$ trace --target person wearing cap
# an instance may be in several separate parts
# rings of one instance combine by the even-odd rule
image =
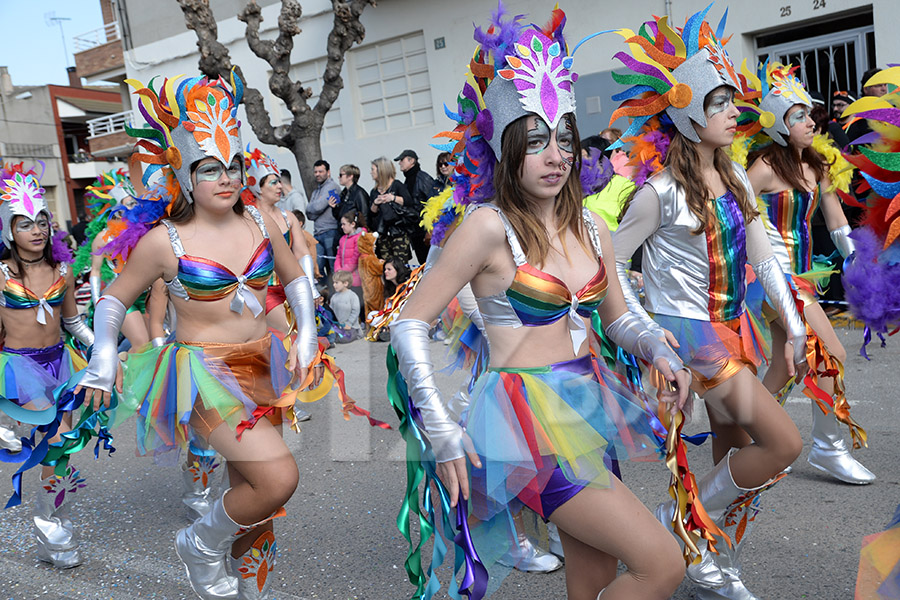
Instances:
[[[421,169],[417,153],[413,150],[407,149],[394,159],[398,162],[401,170],[404,174],[406,187],[413,202],[413,209],[417,217],[432,193],[434,186],[434,179]],[[429,246],[425,238],[425,231],[418,223],[418,217],[410,230],[410,241],[419,264],[424,264],[428,252]]]
[[[330,175],[330,164],[326,161],[321,159],[314,162],[314,175],[316,182],[316,186],[312,192],[306,210],[307,215],[314,223],[314,237],[321,247],[322,251],[317,257],[319,270],[324,279],[332,274],[337,245],[340,236],[339,221],[335,217],[332,210],[340,200],[340,188]]]
[[[867,82],[878,74],[882,70],[878,68],[870,68],[862,76],[860,81],[861,97],[879,97],[884,96],[887,92],[887,83],[882,83],[871,85],[866,85]],[[849,117],[845,122],[845,128],[851,144],[860,138],[872,132],[866,119]]]

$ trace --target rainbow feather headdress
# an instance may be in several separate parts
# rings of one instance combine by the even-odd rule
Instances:
[[[612,72],[615,82],[632,87],[613,96],[613,100],[622,102],[612,116],[611,123],[622,116],[632,117],[632,121],[622,138],[634,137],[651,118],[665,112],[680,133],[695,143],[701,141],[692,124],[706,125],[704,102],[706,94],[725,84],[740,92],[742,88],[733,64],[720,40],[724,31],[727,9],[714,33],[705,18],[712,4],[688,18],[684,27],[677,31],[671,28],[665,15],[644,23],[636,35],[630,28],[615,31],[624,38],[631,53],[620,52],[615,55],[630,72],[621,74]]]
[[[43,195],[45,190],[39,186],[43,173],[44,163],[39,161],[42,168],[42,175],[37,175],[33,168],[25,170],[22,163],[4,163],[0,172],[0,223],[4,242],[8,245],[13,243],[12,221],[17,216],[22,216],[35,221],[42,211],[50,218],[50,213]]]
[[[900,325],[900,205],[900,88],[882,97],[865,97],[852,103],[842,115],[868,119],[877,139],[871,146],[864,145],[858,146],[859,154],[845,154],[845,158],[858,168],[864,180],[859,186],[858,195],[865,195],[863,225],[850,235],[856,240],[856,251],[845,266],[843,279],[846,298],[854,315],[880,334]],[[864,85],[874,85],[884,83],[900,86],[900,66],[880,71]],[[838,191],[845,203],[860,206],[854,198]]]
[[[742,80],[744,87],[736,104],[741,112],[739,119],[739,129],[744,135],[753,136],[761,130],[775,142],[785,147],[790,133],[785,121],[785,115],[795,105],[802,105],[812,109],[812,102],[802,83],[794,74],[798,67],[767,62],[759,64],[756,73],[750,71],[745,60],[741,67]]]
[[[134,199],[137,195],[127,173],[124,169],[106,171],[100,174],[92,185],[85,187],[85,199],[94,219],[98,218],[103,213],[122,205],[129,197]]]
[[[474,38],[478,45],[469,64],[465,82],[457,100],[457,111],[453,111],[445,105],[445,113],[456,125],[454,130],[437,133],[434,138],[448,138],[450,142],[433,145],[436,149],[452,153],[456,166],[451,180],[452,190],[432,202],[425,219],[433,224],[431,243],[437,245],[441,243],[447,230],[461,219],[467,205],[490,201],[494,195],[493,173],[500,156],[503,131],[514,121],[529,114],[536,114],[554,129],[566,113],[575,112],[574,85],[577,78],[563,33],[566,20],[565,13],[557,7],[552,11],[550,21],[543,27],[523,23],[524,15],[508,17],[502,5],[498,4],[487,30],[476,26]]]
[[[237,156],[243,157],[237,108],[242,98],[243,82],[232,72],[230,85],[221,78],[211,81],[205,77],[165,79],[158,93],[153,87],[153,79],[148,86],[134,79],[125,80],[139,97],[138,109],[149,127],[138,129],[126,127],[127,134],[140,139],[136,144],[137,150],[130,159],[149,164],[143,175],[144,186],[149,186],[150,177],[166,165],[173,170],[185,198],[192,203],[191,167],[194,163],[208,157],[216,158],[226,166]]]
[[[280,171],[274,160],[257,148],[250,150],[249,144],[244,155],[246,179],[246,187],[257,199],[261,194],[260,184],[265,177],[273,174],[280,177]]]

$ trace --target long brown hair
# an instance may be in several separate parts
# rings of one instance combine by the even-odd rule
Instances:
[[[704,232],[709,225],[711,213],[710,204],[712,194],[702,177],[698,176],[696,170],[701,161],[694,142],[689,140],[676,130],[670,143],[664,164],[678,184],[684,189],[687,206],[701,223],[693,233],[698,235]],[[745,223],[748,223],[758,215],[755,204],[748,195],[746,187],[738,177],[734,170],[733,164],[723,148],[715,148],[713,164],[716,171],[722,179],[726,188],[732,192],[744,217]]]
[[[823,179],[830,165],[822,155],[810,146],[799,152],[792,146],[781,146],[775,142],[764,148],[750,153],[748,157],[748,165],[754,164],[759,158],[770,166],[778,177],[793,189],[806,192],[807,184],[804,179],[802,166],[804,162],[812,169],[816,179],[816,184]]]
[[[527,150],[527,115],[511,123],[503,133],[501,151],[502,159],[495,169],[493,182],[495,193],[495,202],[507,216],[519,240],[529,262],[541,267],[550,250],[550,234],[539,218],[537,206],[526,198],[522,191],[520,177]],[[587,244],[582,217],[582,192],[580,180],[581,149],[574,115],[570,113],[564,117],[569,119],[572,128],[574,159],[568,179],[558,194],[555,204],[555,215],[557,219],[557,234],[564,243],[566,234],[570,229],[579,243],[590,255],[594,254]]]

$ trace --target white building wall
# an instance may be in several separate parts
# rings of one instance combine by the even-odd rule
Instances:
[[[405,148],[416,149],[426,170],[433,173],[437,151],[429,146],[435,133],[448,129],[453,124],[443,114],[444,102],[453,109],[474,47],[472,23],[485,24],[493,4],[476,0],[437,1],[407,0],[381,0],[376,8],[367,8],[362,18],[367,34],[362,47],[353,47],[343,68],[344,88],[326,125],[322,149],[324,158],[331,163],[334,178],[341,163],[353,163],[361,167],[363,187],[372,186],[368,173],[370,160],[382,155],[392,158]],[[358,87],[357,61],[372,45],[385,43],[421,31],[430,90],[432,122],[376,133],[366,133],[364,90]],[[895,0],[756,0],[729,3],[727,32],[734,34],[727,48],[738,66],[745,56],[753,64],[755,35],[802,26],[853,11],[873,10],[877,64],[900,62],[900,39],[891,26],[900,19],[900,3]],[[605,0],[569,0],[560,3],[568,15],[566,35],[571,44],[596,31],[625,27],[636,29],[653,14],[670,14],[672,23],[680,26],[689,15],[707,6],[707,0],[659,0],[632,2]],[[196,34],[185,29],[165,39],[142,45],[126,52],[127,75],[145,82],[154,75],[196,74],[197,68]],[[331,3],[324,0],[305,0],[301,34],[294,38],[295,73],[319,74],[324,61],[326,40],[332,24]],[[232,16],[219,15],[219,39],[230,48],[232,61],[242,67],[249,84],[266,94],[274,125],[288,114],[267,88],[268,65],[251,53],[244,40],[245,25]],[[589,42],[576,54],[575,70],[583,76],[620,67],[613,55],[624,48],[621,37],[608,33]],[[508,0],[504,3],[509,13],[528,13],[535,22],[545,23],[553,2],[532,0]],[[280,3],[263,7],[265,37],[274,38]],[[285,149],[262,146],[282,165],[296,171],[291,154]],[[715,25],[726,8],[725,2],[715,4],[707,17]],[[258,143],[249,126],[243,127],[244,142],[254,145]],[[321,83],[308,79],[303,82],[317,97]],[[600,99],[606,113],[611,104],[607,96]],[[436,50],[435,40],[443,37],[444,47]],[[142,27],[132,15],[131,28]]]

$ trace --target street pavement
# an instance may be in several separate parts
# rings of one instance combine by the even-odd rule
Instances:
[[[335,392],[306,408],[312,415],[299,435],[288,432],[285,436],[301,470],[299,487],[286,507],[288,515],[275,521],[279,554],[273,584],[277,600],[326,599],[404,600],[414,593],[403,568],[407,547],[394,522],[407,480],[403,443],[398,433],[369,427],[363,418],[343,421]],[[804,437],[805,447],[790,476],[765,495],[757,526],[743,553],[745,583],[763,600],[801,599],[842,600],[853,598],[862,536],[883,530],[900,500],[900,465],[896,443],[900,430],[897,405],[900,386],[900,339],[891,339],[885,348],[870,344],[871,363],[857,355],[863,332],[840,328],[837,333],[847,348],[846,383],[855,418],[869,432],[869,448],[854,452],[879,478],[872,486],[856,487],[831,480],[805,462],[810,442],[811,414],[809,401],[796,391],[786,405]],[[73,505],[73,520],[80,527],[84,565],[62,572],[37,561],[27,505],[0,512],[0,599],[194,599],[173,547],[174,531],[188,524],[181,498],[180,470],[169,457],[137,457],[133,421],[114,431],[116,454],[95,460],[88,450],[74,460],[88,484]],[[396,427],[397,421],[386,399],[384,359],[388,344],[358,341],[331,351],[347,374],[347,389],[357,402]],[[513,572],[494,595],[497,600],[565,598],[564,569],[548,575]],[[668,475],[661,463],[624,464],[624,482],[650,509],[665,498]],[[689,458],[699,477],[712,465],[707,446],[689,449]],[[688,434],[707,430],[704,409],[698,405]],[[0,463],[1,490],[9,491],[13,465]],[[39,486],[33,472],[24,483],[26,505]],[[684,583],[673,597],[678,600],[693,598],[691,587]],[[461,378],[441,377],[444,390],[451,394]],[[439,354],[444,346],[435,342],[433,352]],[[546,541],[545,528],[535,530]]]

